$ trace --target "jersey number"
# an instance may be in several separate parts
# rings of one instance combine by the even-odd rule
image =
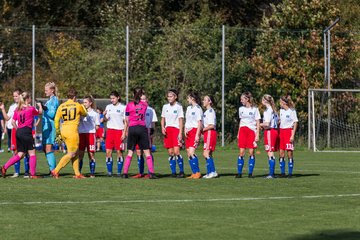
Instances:
[[[23,113],[24,114],[20,114],[19,117],[19,122],[23,124],[24,122],[25,124],[25,114]]]
[[[64,121],[68,121],[75,120],[76,116],[76,108],[68,108],[70,109],[65,108],[63,109],[62,110],[62,117]]]

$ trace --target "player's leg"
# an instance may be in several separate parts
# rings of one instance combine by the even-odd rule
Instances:
[[[184,170],[184,162],[183,158],[180,153],[180,148],[177,144],[176,146],[174,146],[173,150],[174,154],[172,155],[176,158],[174,160],[176,159],[179,169],[179,173],[177,177],[179,178],[183,178],[185,177]],[[175,168],[175,173],[176,171],[176,166]],[[176,165],[175,161],[174,164]]]
[[[29,159],[30,176],[32,178],[37,178],[36,175],[37,158],[36,157],[35,149],[33,149],[28,151]]]
[[[288,159],[288,177],[291,178],[293,174],[294,162],[293,154],[293,150],[289,150],[287,151]]]
[[[79,146],[78,150],[79,166],[79,171],[81,174],[83,165],[83,160],[85,152],[85,148],[86,149],[89,151],[88,136],[86,133],[80,133],[79,136]]]
[[[105,142],[106,154],[106,165],[108,173],[109,178],[110,177],[112,176],[113,162],[112,156],[112,152],[115,146],[115,137],[116,131],[112,129],[108,129],[107,132],[107,137]]]
[[[42,142],[46,158],[46,159],[48,163],[49,169],[51,172],[56,166],[56,161],[54,153],[52,148],[54,143],[55,143],[56,133],[54,126],[51,126],[51,128],[45,129],[43,129],[42,136]]]
[[[23,156],[24,156],[24,152],[18,152],[18,153],[12,156],[4,165],[4,166],[1,167],[1,172],[3,177],[7,176],[6,175],[6,172],[9,167],[20,161]]]
[[[138,145],[137,144],[135,148],[136,150],[137,161],[139,173],[136,175],[131,178],[140,178],[144,177],[144,164],[145,160],[144,159],[143,154]]]
[[[285,157],[285,150],[281,149],[280,148],[279,155],[279,164],[281,177],[285,177],[285,164],[286,166]]]
[[[90,175],[90,177],[95,177],[96,159],[95,161],[96,143],[96,138],[94,133],[90,133],[88,137],[88,144],[87,149],[89,161]]]
[[[187,149],[187,153],[189,160],[190,167],[192,171],[193,174],[189,177],[187,178],[197,179],[201,178],[201,175],[199,166],[199,162],[198,158],[195,153],[195,150],[197,150],[193,147],[188,147]]]

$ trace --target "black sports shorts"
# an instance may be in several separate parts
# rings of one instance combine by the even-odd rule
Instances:
[[[32,135],[32,129],[28,127],[24,127],[22,128],[18,128],[16,131],[16,139],[17,151],[26,153],[30,150],[34,150],[35,148],[34,139]]]
[[[148,131],[146,127],[144,126],[130,126],[129,129],[127,141],[127,149],[132,150],[134,150],[136,145],[137,144],[138,144],[140,149],[142,150],[146,150],[149,149],[149,140]]]

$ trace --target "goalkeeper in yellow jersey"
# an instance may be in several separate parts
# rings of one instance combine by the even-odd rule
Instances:
[[[71,159],[75,175],[74,178],[85,178],[79,171],[79,162],[78,153],[79,139],[78,128],[81,115],[82,116],[86,116],[87,112],[84,106],[76,102],[76,97],[77,93],[74,89],[70,89],[67,94],[68,100],[60,105],[56,112],[54,121],[57,134],[58,135],[61,133],[61,137],[64,141],[67,147],[67,153],[61,159],[54,170],[51,171],[53,177],[58,178],[60,170],[68,164]],[[59,125],[60,119],[62,122],[61,131]]]

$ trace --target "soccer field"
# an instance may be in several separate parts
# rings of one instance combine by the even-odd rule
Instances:
[[[100,175],[92,179],[72,179],[72,169],[69,164],[61,173],[60,179],[47,178],[39,179],[0,179],[0,213],[0,239],[268,239],[310,240],[317,239],[360,239],[360,153],[315,153],[304,151],[295,151],[295,177],[291,178],[264,179],[263,176],[268,172],[266,156],[263,151],[256,156],[255,178],[235,179],[237,150],[219,148],[215,155],[216,166],[221,178],[215,179],[175,179],[168,176],[169,170],[166,153],[162,150],[155,153],[155,168],[161,179],[154,180],[110,178],[105,176],[105,162],[103,153],[97,153],[97,171]],[[47,173],[44,155],[38,152],[38,173]],[[129,173],[137,173],[137,165],[134,157]],[[1,156],[1,166],[10,155],[4,152]],[[205,172],[205,161],[201,159],[201,171]],[[84,173],[88,172],[87,159],[84,164]],[[9,168],[8,173],[12,174],[13,168]],[[57,153],[57,159],[63,154]],[[186,172],[190,171],[187,163]]]

